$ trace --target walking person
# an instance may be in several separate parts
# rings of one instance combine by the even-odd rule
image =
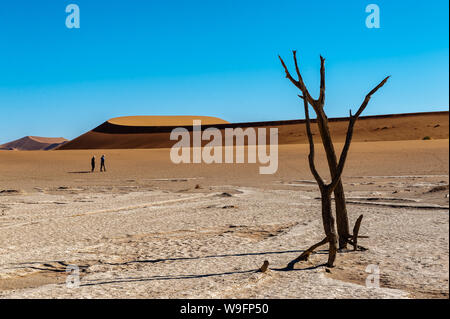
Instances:
[[[96,160],[94,155],[91,159],[91,172],[94,172],[95,168],[95,164]]]
[[[102,155],[101,158],[101,165],[100,170],[101,172],[104,171],[106,172],[105,161],[105,155]]]

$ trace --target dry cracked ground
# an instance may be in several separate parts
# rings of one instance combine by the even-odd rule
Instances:
[[[47,187],[26,191],[5,190],[0,195],[0,297],[5,298],[448,298],[449,248],[448,175],[419,175],[415,176],[354,176],[345,179],[349,216],[352,224],[360,214],[364,215],[360,234],[370,237],[359,241],[368,251],[345,251],[338,254],[336,267],[328,269],[322,265],[326,260],[326,250],[320,250],[307,261],[298,263],[294,270],[286,271],[284,267],[304,250],[323,237],[317,188],[311,180],[279,180],[264,186],[207,185],[201,179],[185,178],[116,181],[114,186]],[[380,288],[366,286],[366,282],[375,266],[379,269]],[[266,273],[256,272],[265,260],[269,260],[269,269]],[[71,285],[75,272],[79,270],[79,285]]]

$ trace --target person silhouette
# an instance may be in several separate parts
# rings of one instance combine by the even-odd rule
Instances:
[[[101,158],[101,163],[100,170],[101,172],[104,171],[106,172],[105,161],[105,155],[102,155]]]
[[[95,168],[95,162],[96,160],[94,155],[91,159],[91,172],[94,172]]]

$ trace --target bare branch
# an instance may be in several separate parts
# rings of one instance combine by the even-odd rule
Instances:
[[[350,117],[346,138],[345,143],[343,149],[341,153],[340,159],[337,167],[336,174],[332,180],[332,181],[329,186],[332,192],[338,183],[341,177],[346,159],[351,142],[353,133],[354,124],[356,121],[356,116]]]
[[[310,147],[310,152],[308,157],[309,161],[310,169],[319,186],[320,189],[324,189],[325,185],[322,179],[318,173],[315,166],[314,159],[314,143],[310,125],[309,111],[308,107],[308,103],[305,98],[304,100],[303,98],[305,112],[306,124],[307,134]]]
[[[293,54],[293,55],[296,72],[298,76],[298,81],[293,78],[290,73],[287,67],[282,58],[278,55],[279,58],[284,69],[286,73],[286,78],[288,78],[296,87],[302,91],[303,95],[314,108],[315,101],[311,96],[304,83],[299,69],[296,55],[296,51],[294,49]]]
[[[380,88],[386,83],[390,76],[388,76],[382,81],[373,89],[367,94],[365,99],[355,115],[351,116],[351,109],[350,111],[350,115],[348,128],[345,142],[340,158],[337,169],[337,172],[332,181],[330,185],[330,190],[334,190],[340,179],[342,174],[348,152],[352,138],[354,125],[359,116],[366,107],[372,95]]]
[[[300,84],[300,89],[306,97],[311,104],[314,101],[310,95],[308,90],[307,89],[300,72],[297,60],[296,51],[297,50],[293,50],[293,55],[296,72],[299,80],[298,79],[299,86]]]
[[[329,240],[326,236],[324,239],[317,243],[312,246],[306,250],[298,257],[290,262],[289,263],[286,268],[287,269],[293,269],[295,264],[300,261],[307,261],[311,253],[313,253],[315,249],[329,242]]]
[[[391,76],[388,76],[382,81],[373,89],[367,94],[363,102],[355,115],[355,118],[358,118],[359,116],[364,110],[368,104],[372,95],[385,84],[390,77]]]
[[[360,215],[355,223],[353,230],[353,236],[352,240],[355,252],[357,250],[358,244],[357,246],[357,241],[359,236],[358,235],[360,227],[362,221],[363,215]]]
[[[304,87],[304,83],[299,69],[296,53],[298,52],[295,50],[291,51],[293,52],[293,56],[296,72],[299,79],[299,81]]]
[[[325,102],[325,60],[321,55],[320,57],[321,62],[320,75],[320,93],[318,101],[321,106],[323,106]]]
[[[278,55],[279,58],[284,69],[286,74],[286,78],[287,78],[296,86],[298,86],[299,85],[297,80],[294,79],[291,75],[286,65],[280,55]]]

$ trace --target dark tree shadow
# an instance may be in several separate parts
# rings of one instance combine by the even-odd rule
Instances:
[[[140,260],[136,260],[120,263],[115,263],[101,262],[104,264],[120,266],[136,263],[156,263],[170,261],[194,260],[210,258],[217,258],[232,257],[251,256],[268,255],[275,254],[296,253],[300,253],[304,250],[287,250],[285,251],[272,251],[266,252],[246,253],[230,254],[214,255],[210,255],[199,257],[182,257],[166,258],[154,259]],[[321,252],[316,252],[319,253]]]
[[[198,274],[163,275],[159,275],[148,277],[128,277],[116,279],[94,282],[86,282],[81,284],[80,286],[90,286],[120,283],[143,282],[152,281],[175,280],[197,279],[202,278],[224,276],[236,274],[257,273],[261,271],[258,269],[251,269],[247,270],[243,270],[223,272],[218,273]],[[110,263],[101,261],[100,263],[103,264],[115,266],[124,266],[136,263],[156,263],[170,261],[192,260],[196,260],[208,258],[222,258],[229,257],[252,256],[256,256],[291,253],[300,253],[304,250],[287,250],[285,251],[275,251],[248,253],[227,254],[217,255],[210,255],[198,257],[189,257],[167,258],[140,260],[136,260],[120,263]],[[16,265],[35,264],[41,264],[41,266],[25,266],[13,267],[16,268],[29,268],[44,271],[65,272],[65,269],[56,269],[47,262],[27,262],[25,263],[16,263]],[[271,271],[285,272],[286,271],[302,271],[313,270],[327,265],[324,263],[322,264],[293,269],[288,266],[283,268],[270,268]],[[89,265],[79,267],[82,273],[88,271]],[[315,254],[328,254],[327,250],[320,250],[315,252]],[[61,261],[54,261],[63,266],[68,264]]]
[[[120,283],[139,282],[153,281],[158,280],[158,281],[165,280],[178,280],[193,279],[211,277],[237,274],[254,273],[258,271],[256,270],[252,269],[250,270],[236,271],[230,272],[214,273],[206,274],[202,274],[194,275],[196,274],[176,275],[159,276],[143,277],[131,277],[119,279],[109,281],[95,282],[82,284],[79,286],[90,286],[108,284]]]
[[[326,263],[322,263],[317,265],[312,265],[307,267],[301,268],[294,268],[294,265],[299,263],[300,262],[296,262],[294,263],[290,262],[286,267],[282,268],[271,268],[271,270],[276,271],[284,271],[282,272],[289,271],[299,271],[312,270],[317,269],[322,267],[326,267],[327,265]]]
[[[176,280],[197,279],[202,278],[223,276],[237,274],[256,273],[260,272],[259,269],[251,269],[247,270],[217,273],[201,274],[196,274],[174,275],[168,275],[145,277],[130,277],[112,280],[108,281],[92,282],[82,284],[79,286],[91,286],[108,284],[123,283],[140,282],[153,281]],[[303,268],[292,269],[282,268],[271,268],[270,271],[302,271],[313,270],[322,267],[326,266],[326,263],[322,263],[324,264],[315,265]]]

